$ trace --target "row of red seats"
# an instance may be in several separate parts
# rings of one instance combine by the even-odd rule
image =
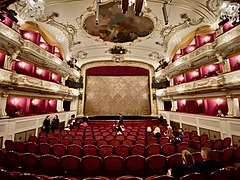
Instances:
[[[236,168],[235,170],[231,170],[226,168],[223,168],[212,172],[209,176],[199,173],[196,172],[188,174],[180,178],[180,180],[217,180],[221,179],[228,180],[236,180],[240,179],[240,168]],[[1,168],[0,173],[0,179],[5,180],[31,180],[80,180],[80,178],[70,178],[62,176],[56,176],[52,177],[45,175],[31,174],[27,173],[15,172],[9,172]],[[142,178],[134,176],[128,176],[130,175],[126,176],[122,176],[117,178],[109,178],[101,176],[89,177],[82,179],[85,180],[114,180],[112,179],[121,180],[143,180]],[[165,175],[153,175],[155,176],[150,176],[145,179],[146,180],[174,180],[175,178],[171,176]]]
[[[9,151],[5,153],[2,151],[0,151],[0,166],[4,166],[9,169],[13,169],[21,170],[32,173],[41,173],[55,175],[60,175],[79,176],[86,177],[94,175],[102,175],[111,177],[112,176],[116,177],[124,174],[128,174],[138,176],[145,176],[161,174],[165,174],[168,169],[180,164],[182,164],[182,156],[180,153],[176,153],[170,156],[165,156],[158,154],[153,155],[146,157],[139,155],[132,155],[125,158],[115,155],[107,156],[103,158],[98,156],[90,155],[85,156],[81,158],[75,156],[67,155],[63,156],[60,158],[50,154],[38,156],[32,153],[24,153],[20,154],[14,151]],[[240,163],[240,147],[238,147],[230,157],[229,153],[233,149],[228,149],[224,150],[220,156],[220,162],[222,167],[231,165],[235,162]],[[193,156],[197,164],[202,161],[200,152],[196,153],[193,153]]]

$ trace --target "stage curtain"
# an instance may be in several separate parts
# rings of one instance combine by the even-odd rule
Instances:
[[[52,46],[54,46],[58,48],[61,55],[62,55],[63,59],[67,59],[66,58],[64,51],[62,47],[56,40],[53,35],[44,28],[33,22],[28,21],[26,22],[24,23],[26,24],[21,25],[21,28],[25,30],[30,31],[39,32],[42,37],[46,42]]]
[[[210,26],[206,25],[201,27],[200,27],[195,30],[191,32],[186,36],[183,38],[181,42],[177,45],[176,45],[171,54],[170,59],[171,60],[172,60],[174,56],[179,49],[181,49],[185,48],[191,43],[195,36],[201,36],[211,34],[215,32]]]

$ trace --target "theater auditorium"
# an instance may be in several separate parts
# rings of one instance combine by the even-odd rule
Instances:
[[[240,0],[61,0],[0,0],[0,180],[155,180],[236,180],[240,179]]]

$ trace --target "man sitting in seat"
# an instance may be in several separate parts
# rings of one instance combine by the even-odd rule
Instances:
[[[220,167],[219,163],[214,160],[213,159],[212,150],[210,148],[206,147],[202,147],[201,151],[201,155],[203,160],[201,163],[196,164],[196,167],[195,168],[197,172],[203,173],[205,174],[209,174],[215,170],[219,169]]]

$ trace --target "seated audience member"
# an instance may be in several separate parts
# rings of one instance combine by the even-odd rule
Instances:
[[[119,123],[116,129],[117,129],[117,135],[122,135],[123,129],[122,125],[119,125]]]
[[[218,118],[219,117],[223,117],[224,115],[221,110],[218,110],[217,113]]]
[[[179,128],[178,131],[178,136],[179,138],[183,138],[184,136],[182,128]]]
[[[147,128],[147,132],[149,135],[152,131],[152,130],[150,126],[148,127]]]
[[[161,132],[159,127],[155,127],[154,131],[153,132],[154,136],[157,140],[157,144],[158,143],[160,138],[161,138]]]
[[[89,117],[87,115],[86,118],[83,119],[83,124],[82,122],[81,126],[86,127],[89,125],[87,124],[89,119]]]
[[[189,151],[185,150],[183,150],[181,154],[182,154],[182,158],[183,164],[179,164],[175,166],[173,166],[173,168],[168,170],[167,176],[168,175],[175,177],[175,179],[178,179],[183,176],[190,173],[194,172],[194,167],[193,167],[195,162],[194,159],[192,155]]]
[[[194,152],[198,152],[198,150],[199,152],[198,147],[195,141],[193,140],[189,140],[188,145],[189,146],[185,149],[192,153]]]
[[[206,174],[209,174],[215,170],[219,169],[220,167],[219,163],[214,160],[213,161],[212,155],[212,151],[211,149],[206,147],[202,147],[201,151],[201,155],[203,160],[201,163],[196,164],[195,169],[198,172]]]
[[[19,117],[24,116],[24,112],[23,109],[19,109],[21,110],[16,110],[14,113],[15,116]]]

